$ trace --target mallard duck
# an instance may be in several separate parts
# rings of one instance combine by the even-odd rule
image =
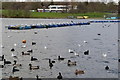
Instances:
[[[82,70],[77,70],[76,68],[75,73],[76,75],[80,74],[84,74],[86,72]]]
[[[30,55],[30,53],[28,52],[22,52],[22,55]]]
[[[30,70],[34,70],[39,69],[39,66],[32,66],[32,64],[29,64],[29,68]]]
[[[60,58],[62,57],[58,56],[58,60],[64,60],[66,58]]]
[[[63,79],[62,75],[59,71],[59,76],[58,74],[57,79],[60,79],[58,80]]]
[[[75,65],[76,67],[76,61],[72,62],[70,61],[72,60],[68,60],[68,64],[67,62],[68,66],[70,66]]]

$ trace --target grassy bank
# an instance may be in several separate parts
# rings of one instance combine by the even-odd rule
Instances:
[[[21,18],[22,17],[27,18],[25,17],[30,18],[68,18],[68,16],[73,16],[75,18],[78,16],[89,16],[89,18],[104,18],[102,17],[106,14],[110,14],[108,13],[94,13],[96,12],[88,13],[57,13],[51,12],[53,13],[45,12],[32,12],[20,10],[3,10],[2,12],[2,16],[8,18]]]

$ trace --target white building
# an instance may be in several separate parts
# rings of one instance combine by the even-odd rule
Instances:
[[[49,8],[47,9],[37,9],[38,12],[68,12],[70,9],[70,7],[65,5],[51,5],[47,7]]]

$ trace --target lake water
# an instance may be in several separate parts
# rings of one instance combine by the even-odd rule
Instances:
[[[118,78],[118,41],[117,43],[118,37],[118,23],[91,23],[90,25],[74,26],[58,28],[42,29],[21,30],[9,30],[4,26],[7,25],[30,24],[36,24],[41,23],[45,24],[52,23],[62,23],[71,22],[71,20],[75,22],[85,22],[89,21],[89,19],[85,19],[81,20],[77,19],[25,19],[15,18],[17,19],[9,18],[3,18],[2,21],[2,43],[4,47],[2,50],[2,54],[4,54],[6,59],[12,62],[12,64],[14,60],[17,60],[17,64],[18,63],[22,64],[22,67],[17,67],[20,71],[14,73],[13,75],[12,70],[13,65],[9,65],[5,65],[5,66],[2,70],[2,77],[5,78],[9,77],[10,75],[15,76],[19,76],[25,78],[35,78],[36,75],[39,75],[39,77],[44,78],[56,78],[56,77],[60,71],[61,72],[64,78]],[[40,66],[40,69],[36,70],[29,70],[29,66],[28,65],[29,63]],[[29,49],[33,49],[33,53],[29,56],[30,55],[22,56],[21,53],[22,51],[26,51]],[[76,61],[78,65],[69,67],[67,66],[67,62],[70,58],[71,61]],[[56,61],[53,65],[54,65],[52,69],[49,69],[48,58],[49,58]],[[85,74],[81,74],[76,76],[74,73],[76,69],[83,70],[85,71]],[[14,54],[16,54],[18,58],[19,59],[16,59],[12,57],[11,48],[15,48],[15,50]],[[75,50],[75,52],[80,55],[75,57],[74,53],[69,53],[68,50],[70,49]],[[31,55],[39,59],[39,61],[30,61],[30,59]],[[27,41],[26,46],[26,48],[21,48],[22,44],[23,46],[22,40],[26,40]],[[60,55],[60,56],[65,58],[65,60],[63,61],[58,61],[56,57]],[[84,53],[82,53],[86,50],[90,50],[90,54],[88,55],[84,55]],[[111,68],[108,70],[104,70],[105,66],[109,66]],[[36,41],[36,45],[31,45],[32,41]],[[104,52],[108,56],[104,57],[103,57]],[[38,32],[35,35],[34,32]],[[88,41],[85,44],[84,41]],[[46,49],[43,47],[47,47]],[[16,44],[16,46],[13,45]],[[100,34],[102,35],[97,35]]]

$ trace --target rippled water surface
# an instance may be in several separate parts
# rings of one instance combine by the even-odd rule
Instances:
[[[25,78],[35,78],[36,75],[38,75],[42,78],[56,78],[56,77],[60,71],[61,72],[64,78],[117,78],[118,76],[118,51],[117,53],[118,47],[117,43],[118,37],[118,23],[91,23],[91,25],[74,26],[58,28],[42,29],[21,30],[9,30],[4,26],[7,25],[28,24],[46,23],[44,24],[52,23],[58,23],[69,22],[73,19],[18,19],[14,19],[10,18],[11,19],[5,19],[5,18],[1,21],[3,21],[2,26],[2,40],[4,48],[3,47],[2,52],[5,56],[5,58],[13,63],[14,59],[18,61],[16,62],[22,64],[22,67],[17,67],[20,71],[14,73],[13,75],[12,70],[13,65],[5,65],[5,66],[2,73],[4,78],[5,77],[9,77],[10,75],[15,76],[19,76]],[[29,70],[28,64],[31,63],[34,65],[39,65],[41,69],[35,70]],[[22,56],[21,53],[22,51],[26,51],[29,49],[33,49],[33,53],[29,56],[30,55]],[[67,62],[70,58],[71,61],[76,61],[78,65],[69,67],[67,66]],[[52,69],[49,69],[48,59],[56,60]],[[85,74],[77,75],[77,77],[74,73],[76,69],[83,70],[85,71]],[[18,59],[12,57],[11,48],[15,48],[15,50],[14,54],[17,55]],[[74,52],[73,54],[68,52],[69,49],[75,50],[75,52],[80,55],[79,56],[75,56]],[[84,20],[74,19],[72,20],[75,22],[86,22],[90,20]],[[22,40],[26,40],[27,41],[26,46],[26,48],[21,48],[22,44],[23,46]],[[58,61],[56,57],[60,55],[60,56],[65,58],[65,60],[63,61]],[[33,56],[39,59],[39,61],[30,61],[31,56]],[[84,55],[84,53],[82,53],[86,50],[90,50],[90,54],[88,55]],[[111,69],[105,71],[104,67],[108,65]],[[36,41],[36,45],[31,45],[32,41]],[[107,54],[107,56],[103,58],[103,54]],[[35,35],[34,32],[38,32]],[[85,44],[84,41],[88,41]],[[16,44],[16,46],[13,45]],[[100,34],[102,35],[97,35]]]

